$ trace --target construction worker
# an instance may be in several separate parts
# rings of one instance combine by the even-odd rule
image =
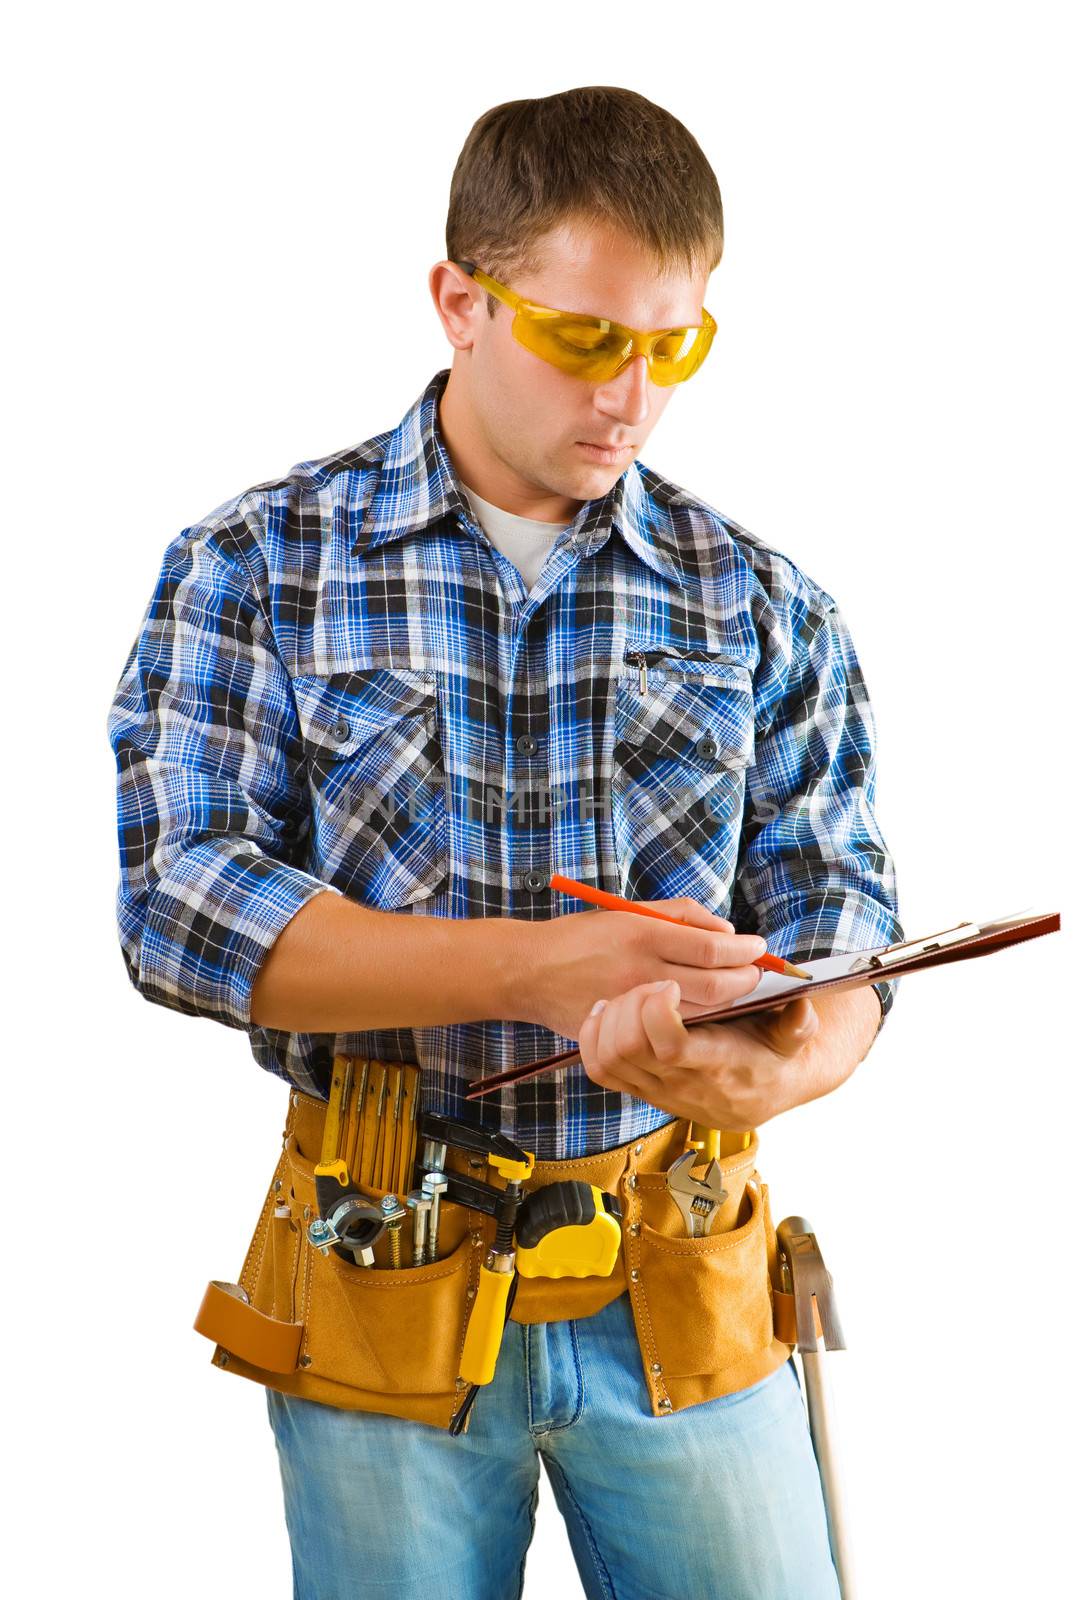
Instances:
[[[109,714],[119,773],[120,939],[131,980],[150,1001],[247,1031],[257,1063],[310,1096],[325,1097],[336,1052],[420,1065],[421,1107],[503,1132],[544,1161],[606,1152],[682,1117],[716,1129],[747,1129],[839,1087],[866,1054],[894,998],[890,982],[792,1004],[730,1025],[683,1027],[681,1018],[750,993],[763,950],[798,962],[901,938],[892,862],[874,819],[874,722],[853,642],[834,599],[793,562],[637,459],[667,403],[715,347],[707,286],[724,244],[719,185],[693,135],[668,111],[623,88],[587,87],[492,107],[474,123],[453,172],[444,258],[428,274],[432,302],[453,355],[391,431],[299,466],[220,505],[173,540]],[[839,1593],[795,1366],[666,1418],[649,1415],[632,1312],[625,1294],[589,1317],[505,1328],[496,1371],[463,1438],[400,1416],[316,1403],[267,1388],[299,1599],[433,1594],[451,1600],[519,1595],[544,1461],[587,1595],[724,1595],[746,1600],[822,1600]],[[384,386],[403,365],[394,309],[386,301],[335,321],[337,348]],[[577,1041],[584,1069],[542,1075],[478,1103],[463,1098],[474,1079]],[[547,883],[554,869],[674,913],[685,925],[560,902]],[[384,224],[364,244],[390,279],[414,272]]]

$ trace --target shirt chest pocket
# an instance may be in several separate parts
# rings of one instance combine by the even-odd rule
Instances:
[[[311,805],[311,870],[362,903],[382,910],[410,904],[435,893],[448,874],[448,828],[442,747],[439,734],[435,674],[424,670],[383,668],[295,678],[293,684],[302,733]]]
[[[738,853],[748,767],[754,751],[754,705],[751,675],[744,665],[724,661],[691,663],[675,658],[618,680],[616,687],[611,807],[615,853],[624,896],[644,900],[690,895],[710,910],[719,911],[730,902]]]

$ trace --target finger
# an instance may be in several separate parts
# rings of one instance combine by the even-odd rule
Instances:
[[[643,1004],[641,1014],[643,1028],[657,1060],[665,1064],[677,1064],[690,1042],[679,1007],[680,1003],[679,984],[668,980],[667,987],[647,998]]]
[[[644,1004],[658,997],[658,984],[652,983],[637,986],[612,1000],[604,1010],[598,1043],[600,1069],[608,1074],[612,1084],[623,1088],[625,1092],[637,1092],[646,1098],[661,1087],[648,1067],[648,1058],[654,1055],[642,1018]]]
[[[611,1002],[602,1000],[602,1011],[589,1013],[579,1032],[580,1055],[588,1078],[599,1087],[616,1092],[626,1093],[626,1086],[618,1081],[614,1072],[612,1059],[603,1045],[601,1036],[604,1018],[609,1010]]]
[[[599,1038],[602,1016],[608,1002],[598,1001],[589,1013],[581,1025],[577,1037],[580,1056],[586,1068],[592,1073],[596,1073],[599,1066]]]
[[[730,920],[708,910],[692,897],[680,896],[658,900],[638,901],[634,903],[680,919],[688,925],[713,929],[717,931],[734,931],[734,925]]]
[[[610,1009],[612,1014],[604,1025],[604,1037],[615,1060],[623,1067],[646,1071],[655,1054],[645,1026],[644,1016],[647,1009],[664,994],[666,979],[635,986],[621,995]]]
[[[760,982],[764,973],[751,961],[740,965],[718,968],[711,972],[709,968],[680,965],[674,961],[665,963],[663,969],[664,975],[678,984],[685,1015],[726,1006],[752,993]]]
[[[600,1061],[605,1070],[615,1076],[621,1064],[618,1052],[619,1023],[626,1010],[632,1011],[636,990],[629,990],[614,998],[609,1002],[602,1015],[599,1039]],[[651,988],[650,984],[638,986],[640,991],[646,992]]]

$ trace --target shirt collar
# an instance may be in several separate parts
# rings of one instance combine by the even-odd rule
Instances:
[[[435,375],[388,438],[370,496],[361,510],[352,553],[362,555],[408,534],[419,532],[460,510],[471,522],[474,517],[457,481],[438,423],[438,406],[451,371],[446,368]],[[636,556],[659,575],[679,585],[686,582],[686,557],[679,541],[679,529],[668,508],[652,498],[641,474],[649,471],[634,460],[605,496],[583,503],[575,517],[572,536],[581,560],[599,550],[615,527]]]

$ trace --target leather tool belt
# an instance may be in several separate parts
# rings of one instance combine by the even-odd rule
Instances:
[[[422,1265],[360,1267],[310,1245],[307,1228],[317,1215],[314,1170],[321,1153],[326,1101],[292,1090],[280,1155],[237,1284],[210,1281],[194,1326],[216,1344],[213,1365],[283,1392],[341,1408],[385,1413],[446,1428],[460,1399],[459,1361],[483,1259],[495,1234],[494,1218],[454,1203],[442,1205],[436,1261]],[[796,1336],[792,1296],[779,1290],[778,1248],[766,1190],[754,1166],[759,1141],[719,1159],[725,1197],[706,1236],[691,1237],[667,1185],[667,1168],[684,1150],[688,1123],[678,1119],[615,1149],[570,1161],[536,1161],[525,1191],[569,1179],[583,1180],[617,1196],[622,1206],[622,1246],[610,1277],[521,1278],[510,1320],[527,1324],[588,1317],[625,1292],[630,1298],[652,1415],[661,1417],[751,1385],[774,1372],[788,1357]],[[487,1182],[484,1161],[451,1146],[446,1167]],[[385,1189],[357,1185],[377,1203]]]

